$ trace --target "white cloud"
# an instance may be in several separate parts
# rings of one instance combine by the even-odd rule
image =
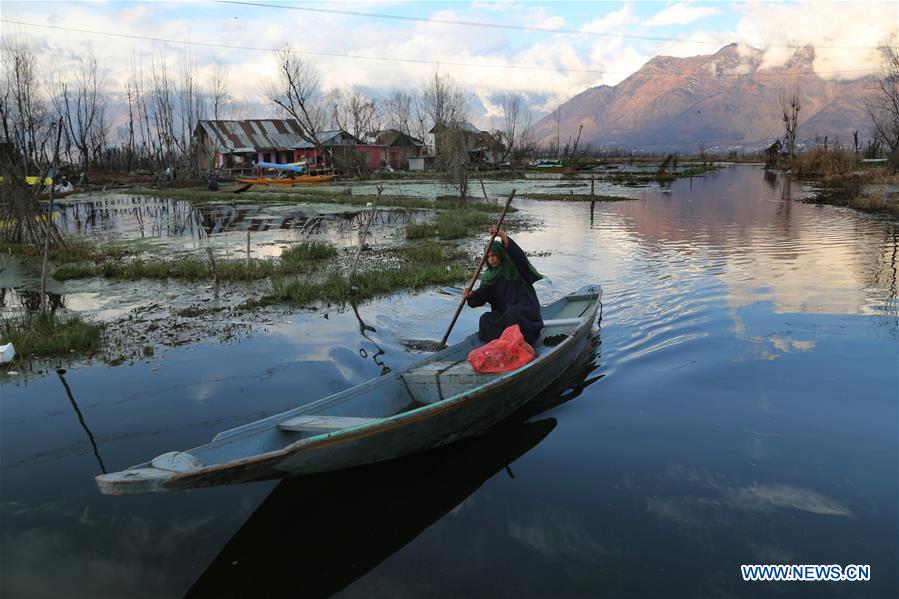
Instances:
[[[688,3],[677,3],[664,9],[645,22],[646,26],[658,26],[685,25],[700,19],[720,14],[722,13],[718,8],[712,7],[703,7],[693,6]]]
[[[592,33],[603,33],[617,30],[623,26],[637,23],[638,19],[635,14],[632,3],[628,2],[622,6],[619,10],[610,12],[602,17],[589,21],[581,27],[581,31]]]

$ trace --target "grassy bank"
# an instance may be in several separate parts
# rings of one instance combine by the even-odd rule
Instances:
[[[351,281],[347,275],[332,269],[319,277],[293,278],[277,278],[273,280],[272,290],[261,298],[246,302],[239,308],[246,309],[280,303],[303,306],[315,301],[331,303],[346,303],[352,300],[361,300],[399,290],[413,290],[432,285],[447,284],[463,281],[467,277],[468,255],[455,247],[432,242],[412,245],[386,250],[374,260],[368,270],[357,272]]]
[[[40,357],[50,357],[67,356],[73,353],[82,354],[93,354],[101,348],[103,326],[83,320],[78,315],[62,316],[52,313],[47,315],[34,314],[3,319],[0,323],[0,335],[5,343],[12,342],[17,353],[13,365],[29,356]]]
[[[839,146],[827,148],[820,146],[796,155],[792,160],[786,159],[776,165],[780,168],[788,170],[799,179],[813,183],[818,187],[813,202],[848,207],[862,211],[899,217],[899,193],[886,191],[899,185],[899,175],[890,172],[890,165],[885,163],[863,163],[860,156]]]
[[[99,276],[111,279],[135,280],[142,279],[176,279],[188,282],[213,278],[212,268],[208,261],[189,258],[175,260],[148,260],[140,259],[124,262],[108,260],[98,264],[83,262],[61,265],[54,272],[53,277],[58,280],[78,279]],[[304,273],[315,268],[317,262],[337,256],[337,251],[331,244],[320,242],[307,242],[286,249],[278,260],[251,260],[248,264],[245,259],[216,261],[216,271],[220,280],[229,281],[249,281],[284,275]]]
[[[274,203],[283,204],[306,203],[333,204],[365,207],[370,202],[377,202],[378,207],[387,207],[431,209],[454,209],[453,205],[437,203],[433,200],[388,194],[383,194],[379,197],[374,194],[357,194],[318,190],[300,190],[289,192],[246,192],[242,194],[235,194],[228,192],[213,192],[197,190],[158,190],[137,189],[126,192],[133,195],[172,198],[201,202],[224,201],[235,203]],[[497,213],[502,211],[503,205],[476,202],[469,202],[464,207],[488,213]],[[510,208],[510,212],[514,212],[514,208]]]
[[[49,254],[49,261],[59,264],[77,262],[98,262],[121,259],[133,253],[131,249],[122,245],[103,244],[80,238],[66,238],[65,245],[51,248]],[[35,262],[41,261],[43,256],[43,245],[12,243],[0,240],[0,252],[9,254]]]
[[[491,214],[467,206],[457,209],[440,211],[432,222],[416,224],[412,223],[406,225],[406,239],[412,240],[435,237],[442,240],[454,240],[464,238],[483,230],[496,221]]]

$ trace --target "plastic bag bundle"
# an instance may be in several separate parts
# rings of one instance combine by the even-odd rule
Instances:
[[[525,341],[520,329],[519,325],[515,324],[505,329],[499,338],[471,351],[468,356],[468,361],[474,370],[478,372],[503,372],[516,369],[530,362],[536,355],[535,350]]]

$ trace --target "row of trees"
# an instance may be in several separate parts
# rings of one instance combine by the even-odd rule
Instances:
[[[227,68],[218,63],[201,71],[189,50],[175,60],[160,54],[148,62],[132,57],[123,91],[110,92],[108,75],[90,46],[77,60],[74,70],[46,69],[23,40],[6,38],[3,43],[0,82],[0,115],[4,140],[24,171],[34,172],[38,163],[46,159],[55,124],[62,118],[61,161],[76,165],[85,173],[92,167],[114,170],[177,168],[191,170],[196,155],[190,141],[200,119],[234,118],[235,106],[230,94]],[[464,146],[462,133],[470,116],[465,93],[449,75],[436,72],[416,89],[394,89],[381,98],[371,98],[359,89],[323,91],[316,66],[301,54],[286,47],[276,53],[277,76],[264,84],[266,94],[276,108],[299,123],[303,139],[321,148],[321,132],[340,128],[359,138],[389,127],[424,142],[435,127],[452,133],[441,137],[450,145],[457,140]],[[491,133],[498,145],[508,149],[502,160],[521,160],[537,147],[531,135],[532,115],[520,95],[506,94],[501,99],[505,122]],[[113,99],[127,106],[127,118],[118,113],[117,122],[112,124],[108,108]],[[442,154],[450,157],[452,147],[447,146]]]

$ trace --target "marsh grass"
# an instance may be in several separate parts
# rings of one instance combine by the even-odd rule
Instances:
[[[377,262],[366,270],[356,273],[352,280],[335,270],[331,270],[320,277],[278,277],[273,280],[272,291],[259,299],[246,302],[239,307],[245,309],[280,303],[303,306],[315,301],[330,303],[346,303],[355,299],[364,299],[402,289],[413,290],[428,286],[457,282],[466,279],[468,254],[455,246],[433,242],[426,242],[386,250]]]
[[[306,190],[287,193],[261,192],[257,193],[247,192],[240,194],[191,190],[158,190],[137,189],[126,192],[135,195],[182,199],[192,201],[226,201],[230,203],[275,203],[282,204],[307,203],[334,204],[356,206],[367,206],[369,202],[377,201],[377,205],[383,207],[391,207],[431,209],[453,209],[454,207],[442,202],[421,198],[383,194],[379,197],[372,194],[364,194],[360,195],[320,190]],[[463,209],[492,213],[502,212],[503,205],[476,202],[468,202]],[[510,207],[510,213],[516,210]]]
[[[410,223],[406,225],[405,234],[407,240],[415,240],[436,236],[436,227],[431,223],[422,223],[418,224],[414,223]]]
[[[266,305],[276,303],[284,303],[302,306],[317,301],[332,303],[345,303],[353,299],[366,299],[400,289],[419,289],[426,286],[449,283],[465,280],[465,271],[458,266],[447,266],[431,263],[420,263],[413,265],[403,265],[397,268],[385,268],[357,273],[352,282],[337,272],[331,272],[321,280],[311,281],[292,279],[277,279],[273,281],[272,292],[256,302],[248,302],[244,307],[251,307],[255,304]],[[352,288],[354,284],[357,290],[354,294]]]
[[[68,238],[64,245],[51,248],[48,258],[52,262],[58,264],[68,264],[82,262],[89,262],[98,263],[110,259],[115,260],[123,258],[134,253],[132,249],[119,245],[97,243],[87,239],[79,238]],[[25,244],[0,241],[0,252],[12,254],[30,261],[38,261],[43,259],[43,245],[37,244]]]
[[[207,261],[193,258],[182,258],[174,260],[151,260],[139,259],[128,261],[108,261],[98,264],[83,262],[75,264],[64,264],[56,269],[53,276],[58,280],[67,280],[100,276],[105,278],[127,280],[152,279],[175,279],[187,281],[196,281],[212,278],[213,274]],[[226,281],[252,281],[279,275],[297,274],[310,271],[322,260],[336,256],[337,251],[331,244],[322,242],[307,242],[286,249],[279,260],[251,260],[248,265],[247,260],[220,260],[216,263],[219,279]]]
[[[436,229],[438,237],[445,240],[461,239],[479,231],[493,223],[494,219],[486,212],[467,206],[459,209],[442,211],[438,214],[436,221]]]
[[[0,329],[4,342],[13,342],[17,355],[16,360],[23,359],[28,356],[49,357],[68,355],[73,352],[83,354],[97,352],[101,346],[103,329],[101,325],[85,321],[79,315],[61,316],[54,313],[44,314],[30,314],[18,317],[4,318],[0,324]]]

